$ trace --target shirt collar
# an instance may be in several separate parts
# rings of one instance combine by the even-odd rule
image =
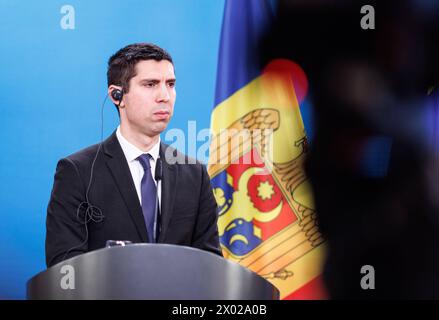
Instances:
[[[116,131],[116,135],[119,142],[121,146],[125,156],[128,162],[131,162],[135,160],[141,155],[147,153],[151,155],[154,161],[159,157],[160,141],[160,136],[158,142],[154,145],[152,147],[149,151],[145,152],[136,147],[123,137],[120,130],[120,126],[118,126]]]

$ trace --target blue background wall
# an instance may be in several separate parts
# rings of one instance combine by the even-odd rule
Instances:
[[[122,1],[106,0],[30,1],[0,0],[0,37],[1,41],[0,62],[0,80],[2,91],[0,125],[0,139],[2,147],[0,158],[0,298],[25,298],[25,282],[35,274],[45,269],[44,250],[46,208],[50,195],[56,163],[60,158],[99,141],[101,124],[100,109],[106,94],[106,66],[109,56],[122,47],[132,42],[153,42],[167,49],[174,58],[177,78],[177,99],[174,118],[168,127],[186,129],[190,120],[196,120],[197,130],[209,127],[214,91],[217,58],[224,0],[174,0]],[[105,105],[104,136],[108,136],[118,124],[117,112],[109,101]],[[59,9],[67,3],[75,8],[75,30],[62,29],[60,23],[63,16]]]

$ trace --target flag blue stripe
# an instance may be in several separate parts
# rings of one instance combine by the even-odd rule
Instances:
[[[216,88],[214,106],[216,106],[235,92],[260,75],[260,63],[258,54],[260,51],[259,42],[273,19],[273,14],[271,4],[268,0],[226,0],[224,14],[221,36],[216,83]]]

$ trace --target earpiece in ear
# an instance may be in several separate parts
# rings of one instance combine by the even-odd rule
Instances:
[[[112,91],[111,90],[111,95],[113,98],[115,100],[119,102],[122,100],[123,92],[121,90],[117,89],[116,89]]]

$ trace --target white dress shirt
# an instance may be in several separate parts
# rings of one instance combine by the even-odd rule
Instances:
[[[117,127],[116,134],[117,138],[121,146],[129,167],[131,174],[139,200],[140,204],[142,204],[141,189],[141,183],[144,173],[143,167],[137,158],[143,154],[150,154],[151,156],[150,163],[151,169],[151,174],[156,184],[158,194],[159,208],[161,208],[161,182],[157,183],[155,179],[155,171],[157,158],[159,157],[160,141],[160,136],[158,142],[149,150],[145,152],[139,149],[135,146],[126,140],[122,135],[120,130],[120,126]]]

